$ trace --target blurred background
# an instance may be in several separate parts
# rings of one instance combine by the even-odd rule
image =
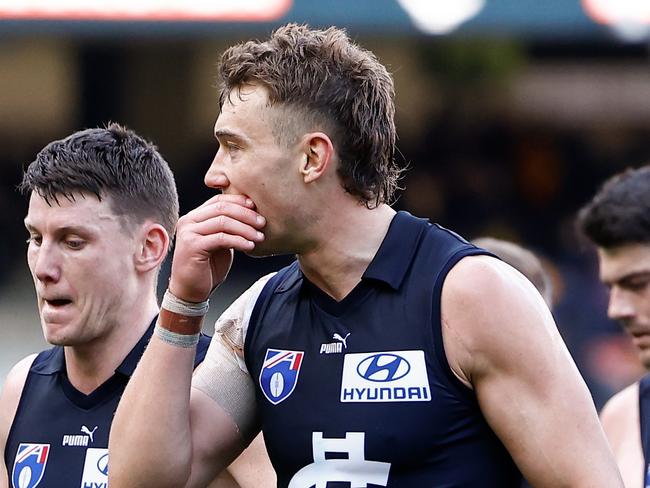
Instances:
[[[15,191],[23,169],[46,143],[80,129],[118,120],[156,143],[175,171],[184,213],[214,194],[201,183],[217,147],[211,131],[217,112],[216,65],[221,50],[236,41],[266,36],[273,28],[290,21],[345,27],[353,38],[374,52],[395,76],[399,159],[410,167],[396,207],[429,218],[470,238],[486,235],[510,239],[538,252],[552,271],[555,284],[555,315],[558,325],[599,406],[615,391],[635,380],[643,373],[634,353],[618,326],[606,319],[606,291],[598,282],[595,254],[576,237],[573,221],[578,208],[590,198],[603,180],[621,169],[650,162],[650,65],[649,52],[650,4],[643,0],[351,0],[211,0],[112,0],[0,0],[0,315],[0,385],[11,365],[27,354],[44,348],[32,287],[24,256],[27,234],[22,224],[28,202]],[[229,280],[213,297],[209,324],[237,294],[260,276],[288,262],[291,258],[251,259],[238,254]],[[160,287],[164,290],[168,275],[163,273]]]

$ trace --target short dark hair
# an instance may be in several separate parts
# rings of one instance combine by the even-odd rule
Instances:
[[[95,195],[100,201],[105,197],[110,197],[111,209],[118,215],[123,216],[128,223],[141,222],[148,218],[153,218],[173,236],[175,226],[178,219],[179,207],[177,191],[173,175],[168,164],[159,153],[156,147],[132,131],[116,123],[111,123],[105,128],[96,128],[79,131],[63,139],[51,142],[38,153],[35,160],[25,170],[19,189],[24,195],[35,191],[49,204],[58,203],[58,197],[64,197],[73,201],[75,192],[83,191]]]
[[[631,243],[650,243],[650,164],[637,169],[628,169],[608,179],[602,186],[590,202],[579,211],[577,222],[578,230],[591,241],[599,247],[608,248]]]
[[[344,30],[334,27],[323,30],[312,29],[305,25],[289,24],[277,29],[267,41],[250,41],[233,46],[223,53],[220,64],[221,91],[220,98],[221,107],[233,90],[252,83],[259,83],[269,90],[269,104],[291,109],[294,121],[280,121],[274,132],[277,140],[287,139],[287,131],[296,134],[299,123],[309,126],[307,130],[322,130],[331,137],[340,159],[337,171],[345,190],[369,206],[391,201],[398,186],[398,181],[403,171],[395,161],[394,87],[392,77],[374,54],[352,42]]]

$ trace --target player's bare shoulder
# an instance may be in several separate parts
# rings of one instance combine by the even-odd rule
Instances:
[[[464,257],[449,272],[442,287],[441,314],[444,344],[450,366],[459,378],[469,386],[472,382],[472,372],[480,370],[495,359],[512,356],[513,351],[526,351],[531,345],[531,337],[552,329],[554,336],[557,332],[550,311],[537,290],[521,273],[499,259],[485,255]]]
[[[639,432],[639,383],[635,382],[610,398],[601,411],[600,418],[607,436],[614,448],[619,441],[633,433]]]
[[[5,446],[9,432],[15,416],[29,370],[36,356],[35,354],[27,357],[18,362],[11,370],[7,376],[0,396],[0,454],[4,457]],[[0,464],[0,477],[6,478],[6,474],[4,460]],[[0,488],[3,486],[0,480]]]
[[[443,325],[456,323],[458,327],[478,329],[476,333],[493,331],[485,328],[491,326],[498,327],[500,331],[521,314],[529,314],[533,311],[550,318],[550,313],[542,298],[532,284],[520,273],[509,265],[493,257],[485,255],[464,257],[450,271],[444,282],[441,300]],[[469,340],[476,335],[470,333]]]
[[[277,274],[274,272],[264,276],[258,280],[245,291],[228,307],[216,321],[215,326],[213,341],[220,340],[235,353],[237,357],[243,360],[244,348],[244,343],[249,321],[254,307],[264,287],[270,278]],[[241,366],[245,371],[245,365],[241,362]]]
[[[601,412],[600,417],[602,425],[626,485],[629,488],[642,486],[642,478],[638,475],[644,471],[644,463],[641,436],[639,408],[639,383],[637,381],[616,394],[606,403]]]
[[[33,354],[24,358],[13,366],[6,378],[0,397],[0,419],[5,420],[7,415],[10,415],[9,423],[11,423],[27,377],[30,368],[37,354]]]

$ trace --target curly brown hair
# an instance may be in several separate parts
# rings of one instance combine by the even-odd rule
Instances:
[[[352,42],[344,30],[332,27],[323,30],[313,29],[305,25],[289,24],[279,28],[265,41],[250,41],[232,46],[222,54],[219,73],[221,80],[220,106],[236,90],[247,84],[258,83],[267,88],[270,105],[284,109],[273,125],[276,139],[286,143],[296,139],[300,130],[321,130],[330,136],[339,156],[338,174],[346,191],[356,196],[369,207],[392,202],[402,170],[395,161],[394,87],[392,77],[374,54]]]

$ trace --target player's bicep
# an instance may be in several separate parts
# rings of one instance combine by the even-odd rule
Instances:
[[[245,336],[243,330],[247,323],[244,310],[238,311],[234,314],[230,308],[219,319],[215,327],[215,332],[205,356],[204,361],[195,370],[192,381],[192,388],[201,392],[221,408],[230,418],[247,444],[253,439],[259,430],[256,412],[255,390],[252,380],[244,362],[243,353]]]
[[[260,279],[245,292],[220,316],[215,325],[215,332],[204,360],[194,373],[192,381],[191,404],[191,420],[193,452],[191,481],[198,486],[204,486],[237,457],[259,432],[259,422],[257,416],[255,397],[255,389],[244,360],[244,344],[251,313],[262,289],[273,274]]]
[[[579,486],[593,482],[593,486],[618,486],[612,479],[616,474],[605,438],[589,393],[559,334],[548,309],[530,283],[495,259],[482,257],[468,261],[453,269],[445,283],[442,307],[444,327],[454,331],[456,335],[447,334],[445,345],[451,365],[462,371],[475,390],[482,413],[529,481],[535,486]]]
[[[231,416],[217,403],[200,390],[192,387],[190,409],[190,416],[192,439],[192,462],[190,478],[186,487],[203,487],[216,478],[241,452],[245,448],[246,443]]]
[[[195,371],[192,383],[190,410],[192,441],[193,446],[191,486],[200,486],[212,479],[238,456],[259,431],[258,421],[256,415],[254,388],[248,373],[241,368],[239,360],[235,352],[225,340],[220,330],[214,337],[203,362]]]

